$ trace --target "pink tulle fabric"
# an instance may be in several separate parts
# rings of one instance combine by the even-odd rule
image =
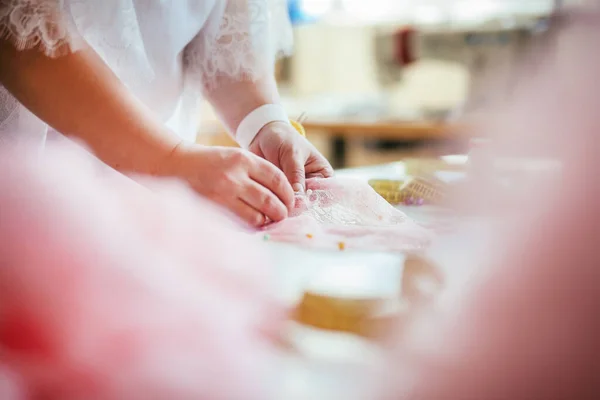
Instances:
[[[336,178],[322,179],[316,178],[307,180],[305,194],[296,195],[295,206],[289,218],[279,223],[269,225],[265,229],[269,236],[269,240],[300,245],[317,249],[342,249],[353,250],[402,252],[426,248],[432,238],[432,234],[412,221],[403,213],[392,206],[380,196],[365,182],[347,178]]]
[[[80,154],[50,146],[42,159],[17,152],[0,154],[0,398],[4,400],[35,399],[266,399],[274,376],[271,370],[274,348],[269,339],[283,320],[282,308],[270,295],[270,276],[260,246],[230,218],[177,183],[144,182],[144,187],[97,164]]]
[[[600,309],[600,254],[597,249],[600,232],[600,181],[597,176],[600,122],[600,91],[590,89],[598,77],[600,54],[597,50],[600,37],[600,13],[595,9],[558,15],[541,48],[531,48],[536,64],[524,66],[513,97],[497,118],[486,122],[479,131],[488,133],[494,144],[485,167],[498,161],[515,160],[532,163],[549,160],[559,164],[560,170],[549,172],[540,169],[534,174],[515,174],[511,181],[519,190],[509,191],[519,202],[500,206],[495,200],[494,175],[491,168],[463,192],[461,199],[468,207],[475,201],[487,205],[483,210],[487,219],[501,220],[501,225],[492,227],[490,242],[481,235],[459,236],[439,258],[453,274],[462,269],[467,277],[447,287],[436,305],[410,329],[406,342],[399,343],[395,361],[386,380],[393,389],[377,399],[478,400],[600,400],[598,328]],[[467,256],[482,248],[484,257],[472,260]]]

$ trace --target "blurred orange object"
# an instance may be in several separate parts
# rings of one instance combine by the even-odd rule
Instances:
[[[298,122],[293,120],[290,120],[291,125],[298,131],[298,133],[304,137],[306,137],[306,133],[304,128],[301,123]]]

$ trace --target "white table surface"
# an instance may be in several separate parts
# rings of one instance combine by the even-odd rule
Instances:
[[[276,399],[287,400],[299,399],[332,400],[340,399],[351,400],[371,400],[378,382],[377,368],[383,368],[385,354],[377,345],[361,338],[346,334],[326,332],[290,323],[289,334],[298,352],[281,354],[281,368],[278,372],[279,378],[275,385],[278,392]],[[338,295],[387,297],[400,287],[404,256],[376,253],[328,252],[309,250],[276,243],[268,243],[278,268],[277,293],[290,305],[297,304],[307,288],[312,291],[327,290]],[[402,162],[387,165],[339,171],[336,175],[364,180],[375,179],[402,179],[406,177]],[[431,206],[415,207],[398,207],[415,220],[429,222],[443,215],[443,210]]]
[[[353,335],[321,331],[290,322],[286,333],[294,348],[291,352],[282,352],[276,381],[277,399],[285,400],[302,399],[328,400],[339,399],[355,400],[370,399],[376,387],[377,371],[384,363],[384,354],[375,344]],[[277,294],[290,306],[297,305],[306,289],[312,292],[326,291],[337,296],[362,297],[399,296],[404,256],[379,253],[319,252],[273,243],[268,243],[278,267]]]

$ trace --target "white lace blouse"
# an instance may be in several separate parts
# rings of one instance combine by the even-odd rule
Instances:
[[[0,0],[0,38],[9,40],[19,49],[39,48],[52,58],[77,50],[85,40],[104,60],[128,88],[170,127],[185,139],[194,140],[198,126],[199,102],[203,91],[216,89],[223,79],[245,80],[257,78],[271,72],[276,55],[289,53],[293,41],[285,0]],[[4,87],[0,86],[0,143],[29,141],[43,146],[48,129],[47,125],[22,106]]]

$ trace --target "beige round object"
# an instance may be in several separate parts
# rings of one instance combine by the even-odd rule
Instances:
[[[386,269],[380,269],[378,273],[369,274],[361,268],[349,266],[347,270],[336,269],[325,273],[306,290],[294,314],[295,321],[303,325],[325,330],[353,334],[372,339],[382,338],[392,331],[397,332],[408,319],[413,308],[433,298],[443,284],[443,277],[437,267],[423,256],[417,255],[408,255],[403,268],[393,269],[391,265]]]
[[[358,299],[340,298],[306,292],[296,311],[295,320],[299,323],[319,329],[354,334],[373,339],[382,337],[394,327],[406,313],[406,308],[402,306],[401,299],[379,299],[375,298],[369,299],[364,298]]]

